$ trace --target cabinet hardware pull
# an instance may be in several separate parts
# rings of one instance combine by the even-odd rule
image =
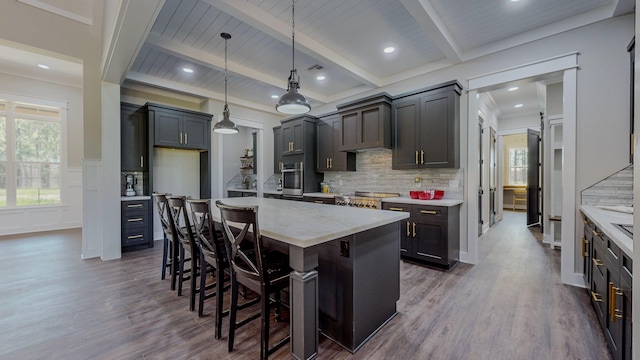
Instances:
[[[127,205],[127,208],[138,208],[143,206],[143,204],[134,204],[130,205]]]
[[[592,291],[591,290],[591,295],[594,302],[601,302],[603,301],[601,295],[596,293]]]
[[[415,164],[418,164],[419,163],[418,159],[419,153],[417,149],[415,152]]]
[[[128,239],[132,239],[141,238],[144,236],[142,235],[131,235],[133,236],[128,236]]]
[[[279,170],[282,171],[283,169],[283,162],[279,162]]]
[[[623,317],[620,314],[621,310],[616,308],[616,304],[617,296],[623,295],[620,288],[614,286],[613,282],[609,282],[609,315],[612,323],[619,319]]]
[[[183,135],[184,134],[180,133],[180,144],[184,143],[183,142],[183,139],[182,141],[183,137]]]
[[[329,166],[330,164],[329,168],[332,168],[333,167],[332,162],[333,159],[331,158],[329,158]]]
[[[602,260],[601,260],[594,258],[593,257],[592,261],[595,266],[602,266],[603,264]]]
[[[320,200],[313,201],[317,204],[321,204],[325,203],[321,200]]]
[[[590,254],[588,254],[586,249],[587,245],[585,244],[588,244],[588,240],[585,240],[587,239],[583,237],[582,240],[582,251],[583,257],[586,257]]]
[[[185,132],[184,134],[185,140],[185,144],[188,144],[188,133]]]
[[[592,234],[595,236],[600,236],[603,234],[594,229],[593,231],[592,229]]]
[[[424,152],[422,149],[421,154],[421,164],[422,164],[426,163],[424,161]]]
[[[407,221],[407,236],[408,236],[412,235],[410,233],[410,223],[411,222]]]
[[[402,208],[394,207],[390,207],[389,210],[396,211],[404,211],[404,209]]]
[[[127,220],[129,222],[138,222],[143,221],[143,218],[132,218]]]
[[[415,239],[416,236],[416,223],[413,223],[413,234],[412,234]]]
[[[423,214],[436,215],[437,213],[436,211],[424,210],[420,210],[420,213]]]
[[[141,168],[144,167],[143,162],[144,161],[143,158],[144,160],[143,156],[140,156],[140,166]]]

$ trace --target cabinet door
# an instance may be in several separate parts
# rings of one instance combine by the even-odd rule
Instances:
[[[447,226],[445,222],[432,222],[428,223],[416,223],[416,238],[414,241],[415,257],[427,261],[446,265],[448,261],[446,254],[447,246]]]
[[[359,111],[355,111],[339,115],[341,116],[340,126],[340,132],[341,132],[339,148],[340,150],[349,149],[357,149],[360,141],[359,139],[358,129],[360,128],[358,124],[360,115]]]
[[[324,172],[330,170],[330,160],[333,154],[333,140],[334,135],[333,131],[332,122],[324,121],[318,121],[318,140],[317,153],[316,168],[318,172]]]
[[[417,231],[414,227],[415,223],[411,217],[406,220],[401,221],[401,229],[400,246],[401,256],[412,257],[414,253],[412,244],[414,240],[415,236],[414,229]],[[411,205],[407,204],[395,203],[391,203],[385,202],[381,205],[383,210],[411,212]]]
[[[413,99],[399,102],[393,106],[393,115],[394,143],[392,153],[392,169],[408,169],[418,167],[420,158],[418,141],[419,137],[420,99]]]
[[[303,125],[303,121],[293,121],[282,125],[283,151],[282,150],[283,155],[286,155],[299,153],[303,153],[304,146],[303,142],[304,136]]]
[[[608,302],[607,307],[607,312],[605,318],[606,327],[605,330],[605,337],[609,344],[610,349],[615,360],[622,359],[623,331],[623,327],[624,323],[622,306],[624,305],[618,274],[617,269],[608,269],[608,287],[607,298]]]
[[[147,147],[147,123],[144,111],[135,107],[123,105],[121,109],[121,171],[147,171],[148,167],[148,159],[146,155]]]
[[[419,131],[421,137],[420,154],[420,162],[425,167],[456,167],[456,161],[457,145],[455,139],[459,136],[455,132],[456,128],[456,124],[454,104],[454,93],[450,92],[431,96],[426,96],[422,98],[421,119]]]
[[[592,251],[593,256],[592,263],[591,300],[592,304],[595,308],[597,317],[602,327],[604,327],[605,317],[607,313],[608,289],[607,286],[607,272],[605,262],[605,255],[602,247],[597,245],[595,242]]]
[[[164,112],[155,110],[155,117],[154,146],[161,146],[178,148],[182,146],[184,140],[182,134],[183,131],[181,117],[179,114],[171,112]]]
[[[197,149],[201,149],[205,150],[208,149],[209,135],[210,133],[208,129],[209,121],[196,117],[188,115],[183,115],[183,146],[187,148]]]
[[[623,313],[623,341],[622,358],[626,360],[628,359],[632,359],[632,274],[623,266],[621,273],[621,279],[620,281],[622,294],[621,299],[622,303],[621,306]]]
[[[279,174],[281,173],[282,165],[283,144],[282,129],[281,127],[273,127],[274,141],[274,173]]]
[[[586,285],[589,289],[591,282],[592,254],[593,238],[592,229],[593,231],[592,223],[585,223],[584,230],[584,236],[582,240],[583,272],[583,277]]]
[[[360,120],[358,123],[359,128],[358,131],[359,135],[357,139],[359,148],[372,148],[384,146],[384,118],[383,120],[384,112],[384,108],[380,106],[370,108],[361,110],[360,115]]]
[[[338,147],[340,140],[341,134],[340,130],[341,124],[339,116],[337,116],[330,121],[332,133],[332,147],[329,162],[329,171],[356,171],[356,152],[339,151]]]

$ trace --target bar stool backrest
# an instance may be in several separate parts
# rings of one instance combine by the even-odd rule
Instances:
[[[186,196],[167,196],[168,210],[174,226],[176,235],[178,239],[192,254],[193,257],[197,250],[197,244],[196,244],[192,226],[186,207]]]
[[[209,200],[187,200],[191,210],[191,218],[195,231],[196,241],[199,245],[201,250],[205,256],[215,259],[216,264],[215,265],[217,269],[225,260],[226,252],[223,238],[218,238],[217,232],[215,230],[215,224],[211,215],[210,202]]]

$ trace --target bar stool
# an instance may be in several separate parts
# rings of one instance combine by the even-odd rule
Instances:
[[[170,194],[160,193],[153,193],[152,195],[155,203],[156,203],[161,224],[163,232],[163,249],[162,270],[161,279],[164,280],[166,276],[167,268],[171,277],[171,290],[175,290],[176,278],[176,273],[178,261],[178,243],[174,241],[175,235],[175,231],[172,220],[168,217],[170,216],[167,206],[167,201],[166,196],[170,196]]]
[[[190,281],[190,311],[195,310],[195,297],[198,290],[196,286],[196,279],[198,275],[198,270],[199,250],[195,240],[194,231],[186,209],[186,196],[167,196],[168,211],[173,222],[176,237],[180,243],[179,250],[178,273],[178,296],[182,295],[183,281]],[[190,267],[186,271],[184,266],[186,253],[188,253],[190,260]],[[185,271],[190,274],[185,277]]]
[[[269,355],[276,351],[290,341],[290,334],[277,342],[273,347],[269,349],[269,324],[270,294],[275,294],[275,301],[278,308],[280,304],[280,291],[288,287],[290,270],[288,256],[277,251],[269,251],[264,248],[258,224],[258,206],[252,206],[239,207],[226,205],[219,200],[215,204],[220,210],[225,244],[231,265],[231,296],[230,325],[228,343],[228,351],[232,351],[234,346],[234,338],[236,329],[259,317],[261,318],[261,328],[260,359],[267,359]],[[236,323],[236,315],[238,308],[238,297],[239,283],[260,295],[261,309],[260,313],[251,316],[240,322]],[[245,241],[252,244],[252,252],[247,251],[241,246]],[[233,232],[230,226],[231,221],[235,227],[241,230]],[[276,319],[279,318],[279,311],[276,307]]]
[[[214,337],[217,339],[221,338],[222,317],[230,314],[228,310],[223,311],[223,293],[230,287],[229,283],[225,285],[225,273],[228,274],[230,280],[230,270],[223,238],[222,232],[216,229],[210,210],[210,204],[208,200],[186,200],[190,206],[191,214],[200,255],[200,271],[199,300],[198,314],[201,318],[203,314],[204,300],[216,296],[215,325],[215,333]],[[216,280],[213,284],[206,285],[207,271],[208,266]],[[215,291],[207,293],[206,292],[215,287]]]

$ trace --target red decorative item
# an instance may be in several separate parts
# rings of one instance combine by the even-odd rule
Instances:
[[[409,191],[409,194],[412,199],[419,199],[420,193],[423,193],[423,191]]]
[[[431,193],[428,191],[424,191],[419,194],[419,199],[424,200],[430,200],[432,197]]]

